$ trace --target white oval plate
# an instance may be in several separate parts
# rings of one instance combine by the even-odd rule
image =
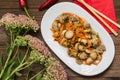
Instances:
[[[61,3],[55,4],[55,5],[48,9],[46,13],[44,14],[41,24],[41,32],[44,39],[47,44],[60,59],[70,68],[74,71],[78,73],[79,74],[87,76],[91,76],[96,75],[102,72],[108,68],[112,62],[114,57],[115,51],[114,44],[110,36],[96,20],[87,12],[82,8],[79,6],[73,3],[69,2],[63,2]],[[57,17],[64,12],[70,12],[82,17],[86,19],[90,24],[93,29],[97,32],[98,32],[100,36],[102,41],[106,48],[106,50],[103,54],[103,57],[101,61],[97,66],[95,65],[89,65],[91,66],[84,65],[82,64],[83,65],[78,65],[75,61],[75,59],[69,56],[67,52],[67,49],[66,48],[61,46],[58,42],[54,41],[53,37],[52,36],[52,31],[49,29],[52,27],[52,23],[56,18]]]

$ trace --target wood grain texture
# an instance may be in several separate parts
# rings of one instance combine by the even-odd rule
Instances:
[[[76,73],[69,68],[55,55],[54,54],[49,48],[49,50],[53,53],[53,57],[54,55],[56,59],[59,60],[66,70],[67,71],[69,80],[120,80],[120,32],[119,30],[119,34],[116,38],[114,35],[111,35],[112,38],[114,42],[115,46],[115,56],[113,61],[111,65],[107,70],[100,74],[96,76],[90,77],[83,76]],[[24,11],[22,11],[19,7],[19,5],[18,0],[0,0],[0,17],[1,19],[2,15],[8,12],[11,12],[17,14],[25,14]],[[39,5],[43,3],[45,1],[43,0],[26,0],[28,1],[29,9],[30,14],[35,16],[35,19],[38,21],[39,25],[41,21],[44,14],[47,10],[48,9],[46,9],[42,11],[38,11],[38,9]],[[5,32],[5,29],[3,28],[1,29],[0,30],[0,53],[4,53],[6,49],[6,42],[8,42],[9,41]],[[120,23],[120,0],[114,0],[114,3],[116,15],[119,25]],[[43,39],[40,31],[37,32],[39,33],[33,34],[33,35],[39,38],[44,41]],[[56,3],[62,2],[66,2],[64,1],[71,2],[74,0],[60,0]],[[22,78],[20,79],[17,80],[21,80]],[[24,77],[23,77],[23,80],[24,80]]]

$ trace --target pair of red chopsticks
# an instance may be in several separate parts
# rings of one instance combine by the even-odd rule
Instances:
[[[92,13],[93,13],[93,15],[103,23],[116,37],[118,34],[113,28],[110,28],[112,27],[103,20],[106,19],[107,20],[119,28],[120,28],[120,25],[114,21],[112,20],[108,17],[103,14],[94,8],[92,7],[83,0],[76,0],[81,3]],[[103,19],[103,18],[104,18],[105,19]]]

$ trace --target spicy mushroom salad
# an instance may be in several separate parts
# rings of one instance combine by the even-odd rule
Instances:
[[[75,58],[76,62],[79,64],[84,64],[89,65],[93,64],[97,65],[101,60],[102,59],[102,55],[106,49],[99,36],[99,34],[92,29],[90,24],[83,18],[76,15],[72,13],[66,12],[67,13],[63,13],[60,15],[53,21],[51,30],[53,33],[53,37],[55,41],[56,41],[60,44],[68,49],[68,55]]]

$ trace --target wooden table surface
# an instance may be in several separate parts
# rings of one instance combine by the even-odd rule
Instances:
[[[58,59],[64,67],[68,74],[68,76],[69,80],[120,80],[120,32],[119,30],[119,34],[116,38],[114,35],[110,35],[112,38],[114,42],[115,46],[115,56],[113,62],[109,68],[107,70],[100,74],[96,76],[90,77],[83,76],[76,73],[69,68],[61,61],[55,56],[57,60]],[[8,12],[14,13],[17,14],[25,14],[24,11],[22,11],[19,7],[19,5],[18,0],[0,0],[0,17],[4,14]],[[43,4],[41,3],[45,0],[27,0],[28,2],[29,10],[30,14],[35,16],[35,18],[38,22],[40,25],[41,21],[41,20],[43,16],[47,9],[42,11],[38,11],[38,8],[40,4]],[[6,35],[4,30],[2,29],[0,29],[0,52],[4,53],[6,48],[6,43],[8,40],[7,36]],[[116,14],[117,19],[119,24],[120,24],[120,0],[113,0],[114,2],[114,3]],[[37,37],[44,41],[43,39],[40,31],[37,32],[39,33],[33,34]],[[61,2],[66,2],[64,1],[71,2],[74,0],[59,0],[58,3]],[[51,52],[54,54],[52,51]]]

